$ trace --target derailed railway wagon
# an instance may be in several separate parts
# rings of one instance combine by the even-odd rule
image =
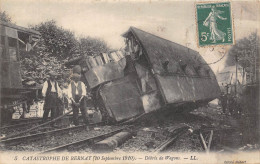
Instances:
[[[0,59],[1,69],[0,80],[1,84],[0,89],[1,93],[0,95],[1,99],[0,104],[0,108],[1,124],[7,123],[12,120],[13,108],[22,104],[24,110],[29,109],[29,106],[32,101],[36,97],[37,91],[41,89],[40,87],[26,87],[22,84],[22,80],[20,70],[20,52],[24,51],[26,53],[32,49],[32,48],[37,42],[40,37],[40,33],[34,30],[26,28],[9,23],[3,22],[1,20],[0,25],[1,36],[0,41],[1,42],[0,49]]]
[[[103,53],[95,56],[78,58],[78,60],[72,60],[66,63],[68,65],[75,64],[79,64],[81,67],[83,79],[93,95],[94,104],[101,112],[105,118],[115,121],[120,121],[136,117],[144,113],[161,110],[170,107],[171,110],[191,110],[216,98],[220,95],[220,90],[215,76],[212,70],[198,52],[178,44],[143,31],[134,27],[130,27],[128,31],[122,35],[125,39],[125,47],[124,51],[116,51],[107,53]]]

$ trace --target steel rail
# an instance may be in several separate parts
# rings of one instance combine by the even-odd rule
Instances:
[[[10,125],[7,126],[22,124],[25,123],[33,123],[42,121],[42,117],[34,117],[30,118],[24,118],[16,119],[12,119]],[[72,118],[72,115],[68,115],[65,117]],[[48,121],[49,120],[52,118],[48,117]],[[81,116],[81,114],[78,115]],[[0,128],[2,128],[1,126]],[[3,127],[4,129],[4,126]]]
[[[1,135],[2,131],[9,130],[7,131],[18,129],[16,128],[25,127],[27,129],[29,129],[27,125],[30,125],[28,126],[33,125],[35,124],[40,125],[38,124],[42,122],[42,118],[38,118],[38,119],[29,120],[23,121],[21,121],[26,123],[16,123],[11,125],[0,127],[0,133]],[[36,129],[32,131],[31,132],[38,130]],[[70,117],[72,118],[71,116],[67,117],[70,119]],[[35,126],[37,125],[33,126],[33,127],[37,127]],[[47,120],[50,121],[50,119]]]
[[[16,124],[20,122],[31,122],[35,121],[42,120],[42,117],[27,117],[29,118],[25,118],[13,119],[11,120],[11,124]],[[67,117],[71,117],[74,115],[71,114],[69,115],[67,115]],[[79,117],[82,116],[81,112],[80,114],[79,112]],[[49,116],[48,119],[51,119]]]
[[[71,110],[66,113],[60,116],[55,118],[52,120],[48,121],[44,123],[31,128],[22,132],[17,133],[13,134],[11,134],[7,136],[4,138],[2,139],[13,138],[23,134],[30,132],[40,127],[47,125],[51,123],[53,123],[58,120],[66,116],[72,112],[74,111],[72,110]]]
[[[29,118],[26,118],[12,119],[10,124],[13,125],[24,123],[28,123],[42,120],[42,118],[40,117],[33,117]]]
[[[170,146],[181,136],[186,133],[189,128],[190,127],[185,127],[187,126],[183,127],[177,129],[172,132],[171,137],[172,138],[170,138],[157,147],[154,151],[156,153],[158,153],[164,151]]]
[[[61,133],[64,133],[69,131],[74,130],[82,129],[86,127],[93,127],[95,126],[104,124],[104,122],[98,122],[100,123],[95,123],[87,125],[82,125],[70,127],[54,130],[49,131],[40,133],[33,134],[31,135],[27,135],[19,137],[12,138],[8,138],[0,141],[0,144],[9,145],[16,145],[25,142],[32,141],[39,138],[49,137],[49,136]]]
[[[18,128],[22,126],[31,125],[34,123],[38,123],[42,121],[40,120],[38,121],[36,121],[32,123],[24,123],[11,125],[2,127],[0,127],[0,130],[6,129],[13,128],[13,129]]]
[[[84,139],[67,144],[62,145],[43,151],[39,153],[42,154],[53,152],[63,151],[69,148],[70,147],[76,147],[74,146],[82,147],[86,145],[90,145],[89,144],[93,145],[95,143],[100,141],[117,133],[120,132],[125,129],[130,127],[132,126],[128,126],[121,128],[111,131],[113,132],[108,132],[103,134],[92,137],[88,137]]]
[[[29,125],[33,124],[31,123],[24,123],[20,124],[12,125],[1,127],[0,126],[0,130],[12,128],[14,129],[18,128],[22,126]],[[37,122],[33,122],[36,123],[41,122],[39,121]]]

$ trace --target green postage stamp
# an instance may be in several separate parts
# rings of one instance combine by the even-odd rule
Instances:
[[[197,26],[198,34],[197,32],[198,42],[199,46],[216,45],[220,45],[233,44],[233,39],[234,41],[233,34],[232,22],[231,11],[231,6],[230,2],[219,2],[217,3],[200,3],[196,4],[197,22]]]

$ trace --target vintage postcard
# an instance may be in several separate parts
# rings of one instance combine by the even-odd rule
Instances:
[[[260,51],[259,33],[260,21],[260,2],[255,0],[237,1],[208,1],[152,0],[148,1],[116,0],[21,0],[2,0],[0,15],[0,83],[0,164],[29,163],[33,164],[44,163],[125,163],[129,164],[142,163],[237,164],[255,164],[260,163],[259,153],[260,147],[259,71]]]

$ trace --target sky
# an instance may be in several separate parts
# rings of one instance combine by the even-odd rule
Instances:
[[[195,12],[195,1],[187,1],[183,2],[179,1],[120,1],[114,0],[109,1],[95,0],[97,1],[70,0],[1,0],[1,10],[6,11],[17,25],[24,26],[38,24],[41,22],[53,19],[56,20],[58,25],[75,32],[76,36],[85,36],[98,37],[104,39],[111,48],[116,49],[124,46],[124,41],[121,35],[128,30],[131,25],[164,38],[188,47],[200,52],[207,62],[214,62],[223,55],[217,51],[223,47],[217,47],[213,50],[208,47],[201,48],[197,46]],[[259,29],[259,22],[260,18],[259,9],[260,5],[259,1],[231,1],[234,26],[235,40],[238,40]],[[219,65],[224,65],[220,61],[213,69],[219,69]],[[225,46],[224,49],[228,50],[231,46]]]

